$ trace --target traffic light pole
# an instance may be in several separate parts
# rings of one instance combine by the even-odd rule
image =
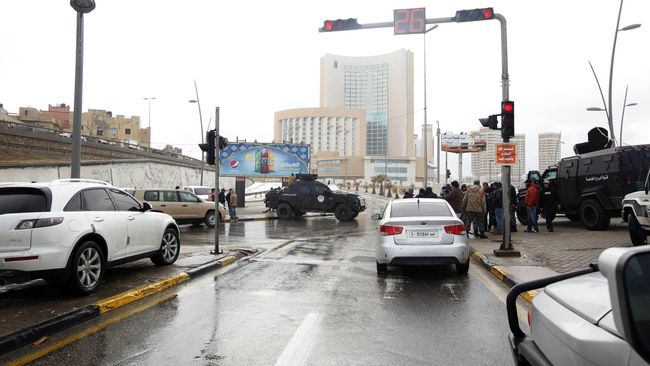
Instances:
[[[215,149],[215,220],[214,233],[215,247],[211,254],[222,254],[223,252],[219,247],[219,192],[220,194],[219,185],[220,163],[219,126],[219,107],[216,107],[215,114],[215,130],[216,130],[214,143]]]

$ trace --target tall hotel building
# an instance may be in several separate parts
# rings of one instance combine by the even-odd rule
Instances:
[[[416,175],[416,162],[414,141],[413,102],[413,53],[403,49],[388,54],[365,57],[351,57],[328,54],[321,58],[320,83],[320,108],[296,109],[275,112],[275,141],[286,141],[311,143],[317,172],[323,178],[333,178],[360,179],[366,181],[377,174],[386,173],[390,179],[404,185],[414,183]]]
[[[561,133],[549,132],[538,134],[538,151],[539,155],[538,162],[539,162],[538,169],[541,173],[550,166],[555,165],[561,158]]]
[[[471,153],[471,167],[473,178],[488,182],[500,181],[501,174],[501,166],[495,164],[496,154],[496,144],[503,142],[500,130],[493,130],[483,127],[478,131],[472,132],[478,139],[482,139],[486,141],[486,150],[478,153]],[[511,138],[509,143],[517,145],[517,164],[511,166],[511,183],[516,186],[522,182],[522,178],[526,174],[525,167],[525,134],[516,134],[514,138]]]

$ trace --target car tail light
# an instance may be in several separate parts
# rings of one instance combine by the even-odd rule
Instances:
[[[447,234],[459,235],[463,235],[466,234],[465,230],[465,226],[462,224],[456,224],[458,225],[445,226],[444,229]]]
[[[532,311],[532,307],[530,310],[529,308],[527,315],[527,319],[529,327],[531,326]]]
[[[31,229],[35,228],[52,226],[57,225],[63,222],[63,217],[52,217],[50,218],[43,218],[39,219],[23,220],[16,226],[15,230],[20,230]]]
[[[400,234],[403,232],[404,228],[399,226],[384,225],[380,225],[379,230],[380,234],[384,236],[390,236]]]

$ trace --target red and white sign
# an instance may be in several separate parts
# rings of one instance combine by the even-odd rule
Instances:
[[[496,156],[495,163],[502,165],[517,165],[517,144],[509,144],[503,143],[501,144],[496,144]]]

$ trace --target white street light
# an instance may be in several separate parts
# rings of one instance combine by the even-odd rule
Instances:
[[[205,143],[205,136],[203,127],[202,116],[200,101],[196,81],[194,81],[195,91],[196,95],[196,99],[189,100],[188,102],[191,103],[196,103],[198,107],[200,123],[201,131],[201,143]],[[201,166],[201,172],[200,185],[203,185],[204,167],[204,153],[202,150],[201,155],[202,153]]]
[[[151,124],[151,101],[156,99],[156,97],[146,97],[142,99],[148,101],[148,123],[149,139],[148,148],[150,154],[151,152],[152,137]]]

